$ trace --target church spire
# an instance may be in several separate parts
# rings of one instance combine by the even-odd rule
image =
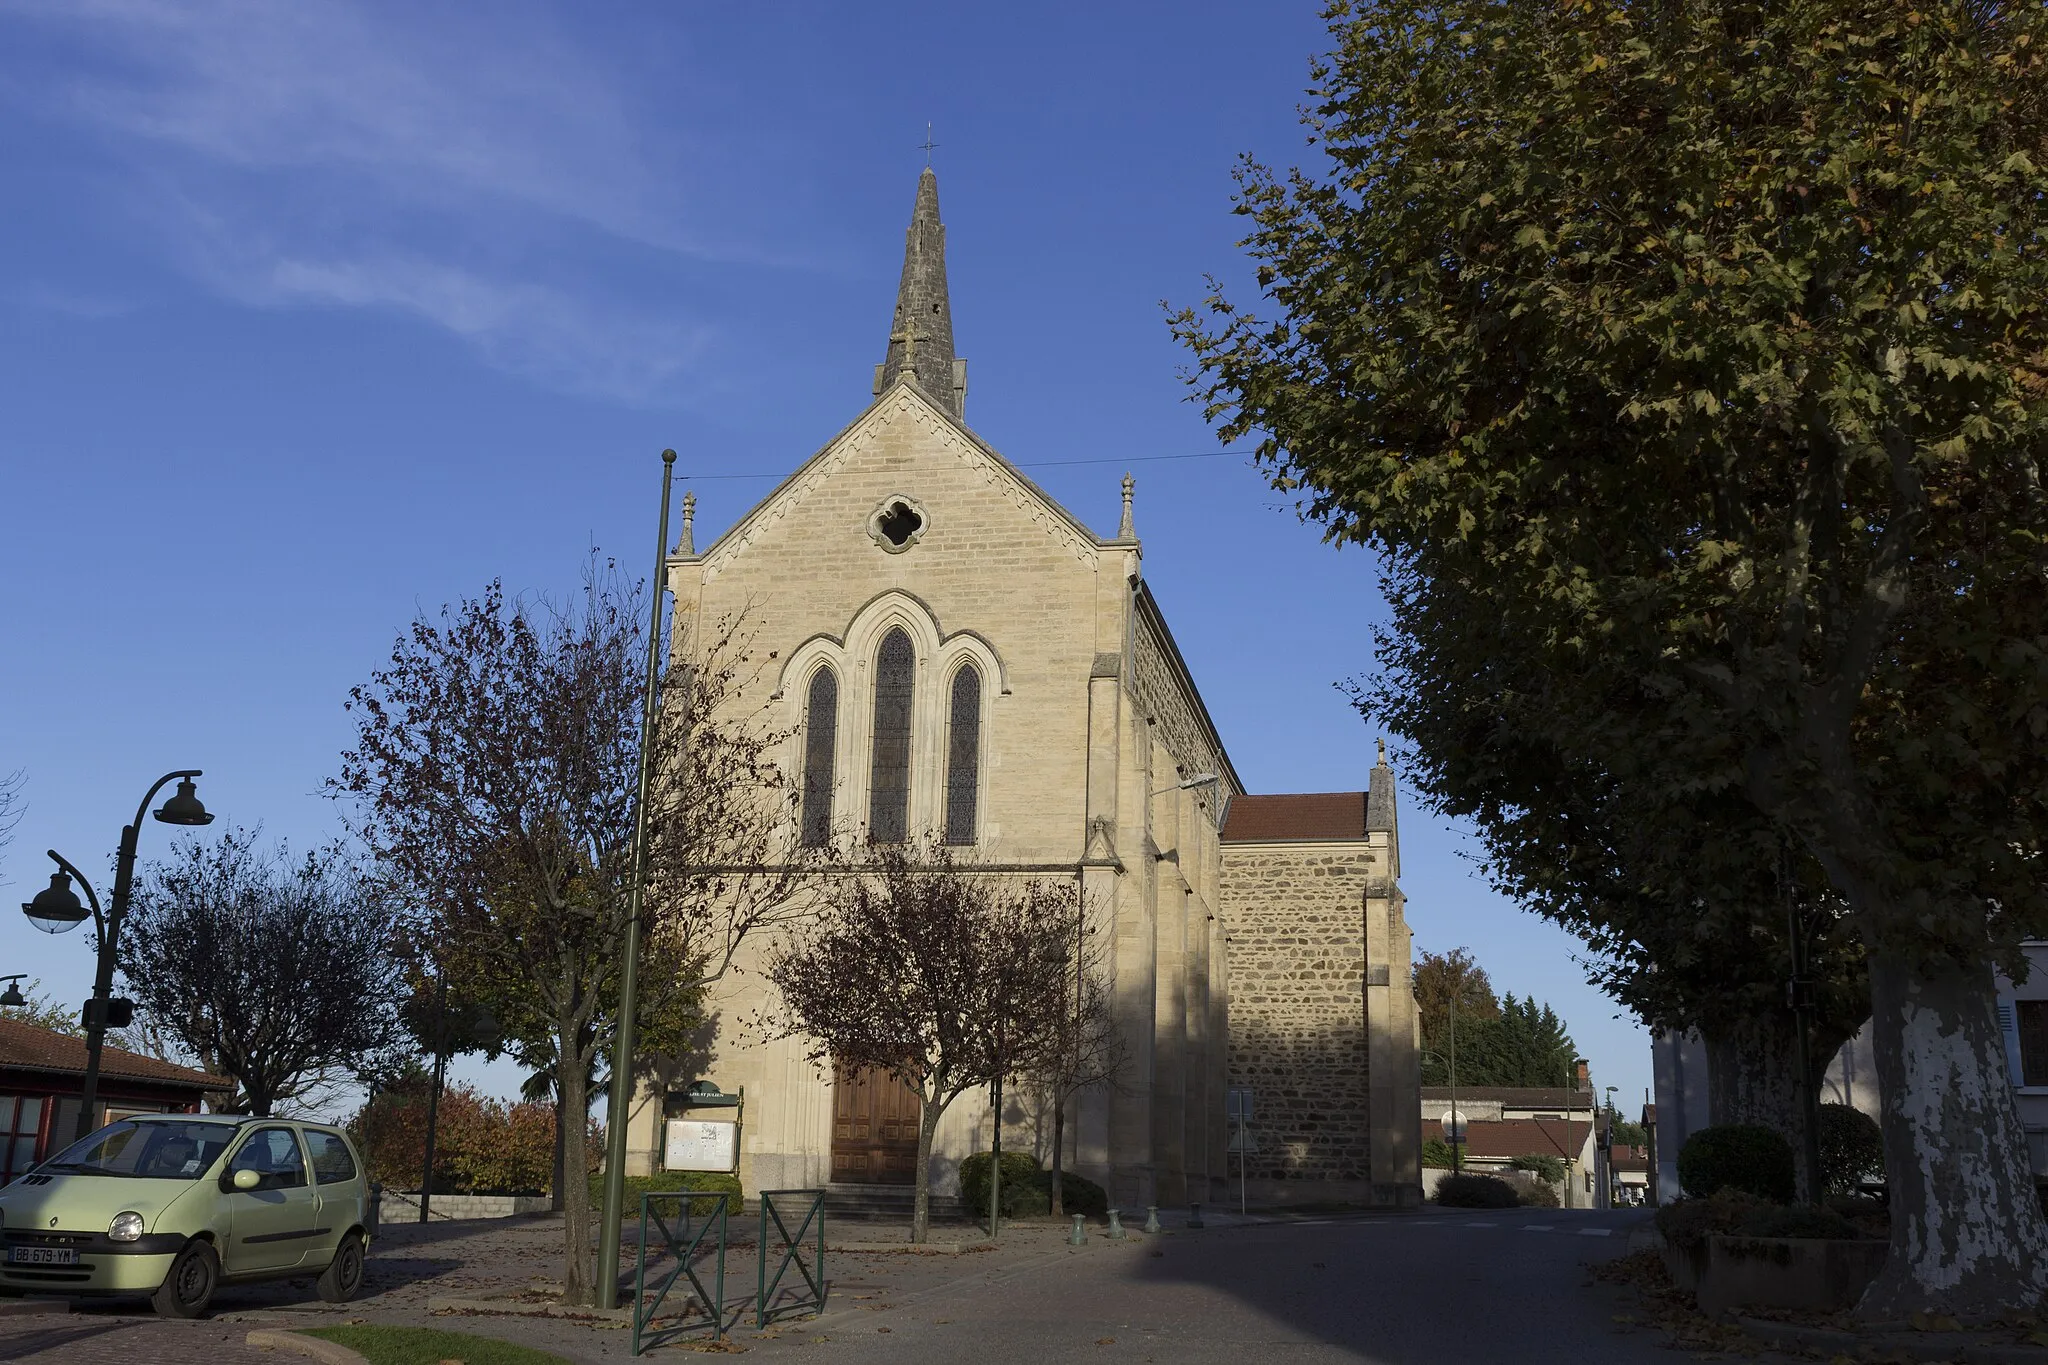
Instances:
[[[874,392],[880,393],[907,371],[927,396],[957,417],[964,417],[965,362],[955,357],[945,261],[945,230],[940,218],[935,174],[928,165],[920,176],[912,220],[906,236],[906,251],[884,364],[877,367]]]

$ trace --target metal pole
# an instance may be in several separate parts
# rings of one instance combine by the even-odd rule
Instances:
[[[1806,1173],[1808,1202],[1818,1206],[1822,1201],[1822,1174],[1819,1148],[1817,1088],[1814,1083],[1810,1036],[1811,984],[1807,977],[1805,944],[1795,899],[1788,879],[1786,885],[1787,918],[1792,960],[1792,975],[1787,994],[1795,1016],[1797,1069],[1803,1132],[1802,1153]]]
[[[658,698],[660,626],[665,587],[669,512],[675,450],[663,450],[662,492],[651,602],[640,746],[629,910],[621,966],[620,990],[611,1073],[597,1281],[599,1307],[616,1309],[628,1124],[632,1097],[638,962],[646,855],[647,811],[651,778],[650,755]],[[583,1122],[581,1115],[567,1115],[566,1121]]]
[[[418,1219],[422,1225],[428,1222],[436,1147],[438,1115],[438,1104],[445,1081],[445,1063],[447,1048],[445,1013],[446,972],[444,967],[438,972],[435,999],[434,1065],[427,1118]]]
[[[1447,1130],[1457,1122],[1455,1138],[1450,1143],[1454,1174],[1462,1174],[1461,1151],[1463,1144],[1463,1124],[1458,1122],[1458,1112],[1456,1104],[1456,1065],[1455,1014],[1456,986],[1449,1002],[1449,1057],[1448,1061],[1451,1123],[1446,1124]]]
[[[81,1090],[81,1101],[74,1140],[83,1140],[92,1130],[106,1026],[107,1003],[110,998],[120,931],[130,900],[139,829],[152,799],[166,785],[175,779],[202,776],[201,770],[184,770],[165,775],[150,787],[139,806],[134,822],[122,830],[111,905],[104,923],[99,923],[100,937],[93,995],[87,1011],[87,1062]]]

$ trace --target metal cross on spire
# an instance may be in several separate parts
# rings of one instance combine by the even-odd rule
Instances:
[[[928,168],[931,164],[931,153],[938,145],[933,139],[933,132],[932,123],[928,120],[927,129],[927,137],[924,143],[919,145],[926,154],[926,162]]]

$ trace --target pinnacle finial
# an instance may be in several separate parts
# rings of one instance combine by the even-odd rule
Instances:
[[[955,358],[945,257],[945,230],[940,218],[935,174],[928,165],[920,174],[912,219],[907,233],[904,263],[884,361],[876,373],[874,391],[878,396],[902,376],[911,377],[926,396],[957,417],[964,415],[965,366]]]
[[[680,537],[673,553],[678,557],[695,555],[693,529],[694,513],[697,500],[693,491],[686,491],[682,503],[682,520]]]
[[[1133,496],[1135,480],[1127,471],[1121,481],[1122,505],[1118,539],[1123,540],[1135,539],[1133,516]]]
[[[1378,754],[1377,766],[1386,767],[1386,753],[1383,736],[1377,740]]]

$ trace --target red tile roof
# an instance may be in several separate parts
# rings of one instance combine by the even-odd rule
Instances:
[[[1488,1120],[1467,1119],[1465,1155],[1478,1158],[1509,1158],[1526,1155],[1544,1155],[1579,1158],[1587,1135],[1588,1125],[1547,1119]],[[1443,1138],[1442,1125],[1435,1119],[1423,1123],[1423,1139]]]
[[[1593,1093],[1589,1090],[1531,1087],[1492,1087],[1459,1085],[1454,1094],[1460,1103],[1499,1103],[1508,1108],[1571,1110],[1585,1111],[1593,1108]],[[1445,1102],[1454,1098],[1451,1089],[1443,1086],[1424,1086],[1420,1093],[1424,1102]]]
[[[1339,792],[1237,796],[1231,801],[1221,837],[1224,842],[1359,840],[1366,838],[1366,792]]]
[[[0,1068],[83,1076],[88,1055],[84,1040],[11,1019],[0,1018]],[[203,1072],[109,1046],[102,1050],[101,1075],[211,1091],[231,1091],[234,1082]]]

